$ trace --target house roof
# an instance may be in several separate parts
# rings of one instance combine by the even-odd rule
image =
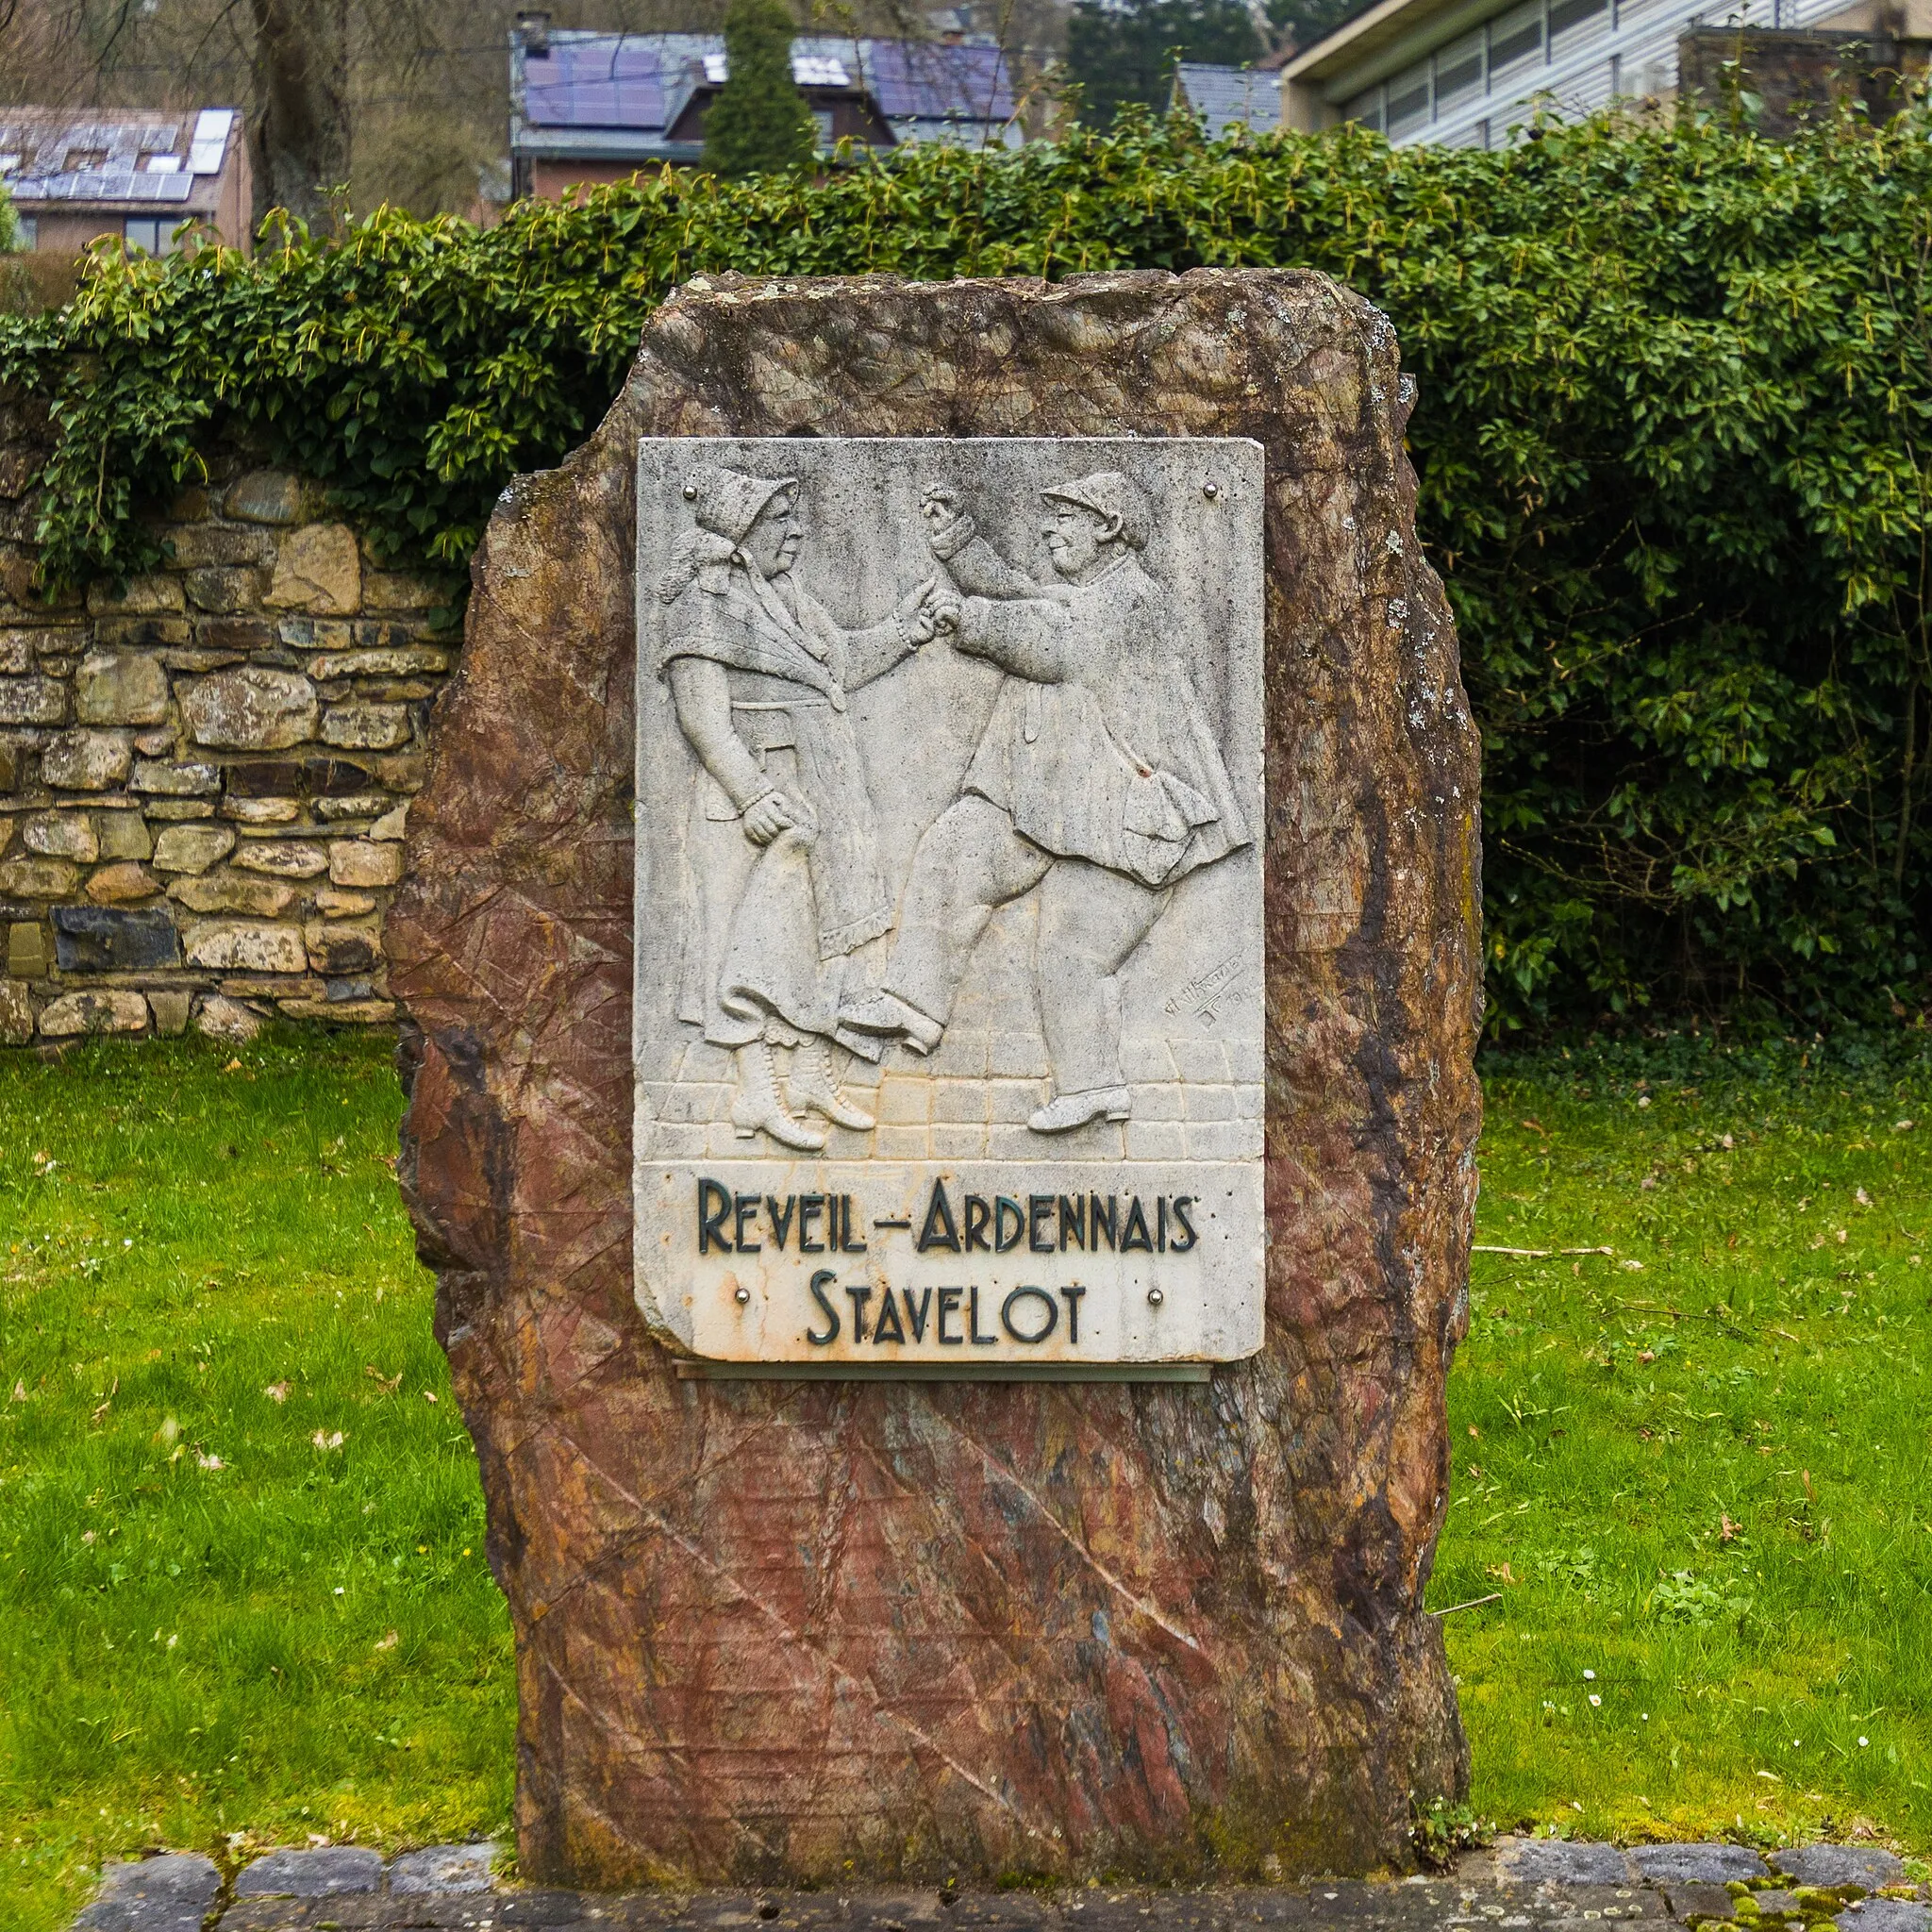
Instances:
[[[62,203],[195,213],[214,208],[216,183],[239,137],[240,114],[230,108],[184,112],[126,109],[63,110],[14,107],[0,109],[0,178],[17,206],[28,209]]]
[[[696,92],[721,85],[727,75],[723,36],[677,33],[615,35],[551,29],[541,53],[511,35],[511,128],[513,152],[548,157],[682,159],[695,155],[694,144],[669,142],[668,134]],[[898,141],[1000,139],[1016,108],[1003,52],[983,37],[956,43],[803,35],[792,42],[792,79],[809,93],[850,93],[867,96]]]
[[[1176,102],[1206,120],[1210,134],[1221,137],[1242,125],[1256,132],[1274,131],[1282,120],[1279,73],[1256,69],[1184,61],[1176,64],[1174,91]]]
[[[1428,22],[1457,8],[1459,0],[1373,0],[1290,60],[1281,71],[1285,82],[1313,82],[1326,80],[1389,48]]]

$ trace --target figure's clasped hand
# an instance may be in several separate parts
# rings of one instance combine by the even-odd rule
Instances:
[[[938,587],[924,608],[934,636],[957,637],[961,627],[962,607],[957,592],[948,586]]]
[[[961,508],[954,491],[944,488],[929,488],[924,494],[920,510],[927,525],[929,546],[935,558],[943,562],[950,561],[977,533],[973,516]]]
[[[929,577],[916,586],[902,598],[894,614],[902,635],[910,649],[917,650],[934,638],[939,628],[938,612],[954,594],[942,578]]]
[[[782,831],[798,825],[798,818],[782,793],[774,789],[744,808],[741,821],[745,836],[759,846],[766,845]]]

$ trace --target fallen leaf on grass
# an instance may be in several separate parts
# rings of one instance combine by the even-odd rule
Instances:
[[[197,1452],[196,1459],[199,1468],[206,1471],[219,1471],[225,1466],[218,1454]]]
[[[1486,1573],[1490,1577],[1514,1586],[1519,1580],[1514,1576],[1510,1562],[1507,1560],[1500,1564],[1488,1567]]]
[[[385,1377],[374,1364],[367,1364],[365,1368],[365,1375],[378,1384],[386,1394],[393,1394],[399,1387],[402,1379],[400,1372],[394,1377]]]
[[[266,1386],[261,1391],[265,1396],[279,1405],[286,1402],[290,1390],[289,1381],[282,1380]]]
[[[435,1406],[438,1402],[438,1397],[434,1391],[427,1390],[422,1391],[425,1401]]]
[[[311,1438],[312,1444],[318,1449],[325,1452],[340,1449],[345,1439],[342,1431],[326,1432],[319,1428]]]
[[[1721,1542],[1728,1542],[1736,1539],[1741,1532],[1740,1526],[1732,1521],[1725,1512],[1721,1510],[1721,1519],[1720,1539]]]
[[[239,1058],[231,1059],[221,1071],[225,1074],[241,1071],[242,1064]]]
[[[394,1629],[390,1629],[373,1647],[379,1652],[391,1650],[396,1647],[399,1641],[398,1632]]]

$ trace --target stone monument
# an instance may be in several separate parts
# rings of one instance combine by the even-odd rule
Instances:
[[[1442,1382],[1462,1325],[1478,1102],[1477,756],[1444,597],[1417,543],[1402,429],[1412,400],[1386,319],[1320,275],[1202,271],[998,283],[693,281],[654,316],[623,396],[582,451],[507,491],[477,558],[462,672],[441,707],[390,937],[410,1097],[400,1169],[490,1502],[490,1555],[516,1624],[520,1704],[517,1832],[525,1873],[590,1883],[1292,1874],[1406,1862],[1411,1802],[1461,1792],[1466,1757],[1437,1627],[1421,1607],[1448,1478]]]

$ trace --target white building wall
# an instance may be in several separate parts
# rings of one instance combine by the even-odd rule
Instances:
[[[1484,23],[1341,103],[1343,117],[1375,126],[1398,145],[1425,142],[1453,146],[1500,146],[1531,123],[1541,106],[1570,120],[1624,99],[1673,92],[1677,85],[1677,37],[1690,26],[1806,27],[1844,9],[1841,0],[1514,0]]]

